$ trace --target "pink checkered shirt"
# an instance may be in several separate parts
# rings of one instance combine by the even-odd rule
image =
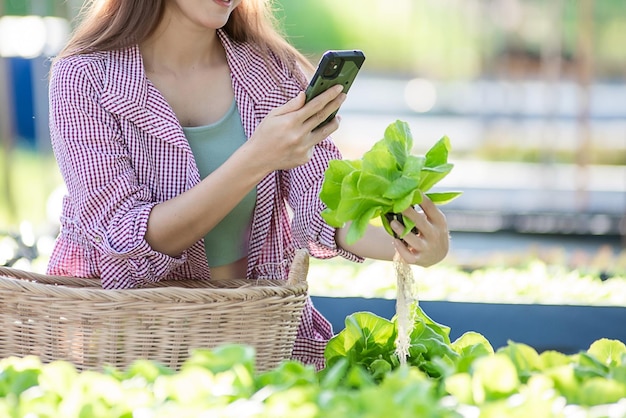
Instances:
[[[138,46],[122,50],[87,54],[60,59],[52,68],[50,86],[50,126],[53,149],[68,191],[63,201],[60,232],[48,267],[48,273],[79,277],[100,277],[103,287],[109,289],[132,288],[154,281],[190,278],[211,278],[202,240],[176,258],[152,250],[144,238],[149,213],[156,204],[175,197],[201,181],[191,149],[176,117],[161,93],[147,80]],[[324,206],[318,197],[325,169],[330,160],[342,157],[329,138],[317,146],[310,162],[298,168],[271,173],[259,183],[249,250],[248,278],[286,279],[296,248],[307,248],[314,258],[342,257],[356,261],[361,259],[335,246],[334,229],[321,220],[320,213]],[[261,120],[274,108],[283,104],[303,89],[302,75],[293,76],[281,62],[273,62],[275,78],[264,59],[249,45],[233,42],[221,31],[217,31],[226,51],[232,77],[232,86],[246,135],[250,137]],[[292,354],[294,358],[321,368],[324,364],[323,351],[332,331],[330,324],[308,300]],[[287,204],[293,214],[290,220]]]

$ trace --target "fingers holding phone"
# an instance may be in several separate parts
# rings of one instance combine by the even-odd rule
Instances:
[[[249,142],[252,147],[260,146],[273,150],[262,163],[271,170],[292,168],[308,162],[313,155],[313,148],[339,128],[339,120],[335,117],[364,60],[363,52],[357,51],[328,51],[322,58],[305,92],[298,95],[285,104],[271,111],[258,126]]]
[[[328,136],[338,128],[339,124],[335,117],[340,107],[347,97],[341,85],[335,85],[306,103],[302,110],[306,118],[305,123],[305,128],[309,131],[317,131]]]
[[[338,128],[338,122],[335,117],[363,64],[365,57],[361,50],[331,50],[324,53],[306,89],[304,106],[298,111],[304,114],[306,129],[318,132],[324,132],[327,136]],[[297,107],[301,103],[299,95],[293,104]],[[320,128],[331,123],[328,129],[322,130]]]
[[[331,115],[336,114],[340,106],[345,100],[346,96],[341,85],[331,86],[326,90],[310,100],[306,100],[305,96],[302,92],[282,106],[275,109],[270,112],[267,119],[283,116],[287,118],[285,121],[293,124],[293,129],[304,134],[310,133],[323,122],[327,120],[332,120]],[[338,128],[338,122],[333,130],[330,125],[326,131],[327,136]],[[286,130],[289,127],[285,126]]]
[[[359,50],[336,50],[334,51],[328,51],[323,55],[313,76],[306,90],[306,99],[307,103],[336,85],[341,85],[343,94],[347,94],[359,71],[365,59],[363,52]],[[337,107],[325,118],[320,117],[319,123],[315,126],[318,128],[334,119],[339,108]],[[345,96],[342,101],[345,100]]]
[[[345,96],[341,88],[337,87],[321,94],[313,100],[305,104],[305,93],[301,93],[283,105],[272,110],[260,123],[246,145],[254,150],[250,153],[255,156],[255,160],[270,172],[275,170],[288,169],[296,167],[306,163],[313,157],[313,148],[338,128],[339,124],[338,120],[333,120],[319,129],[315,129],[321,120],[325,120],[331,113],[335,112],[343,101]],[[265,151],[269,149],[270,153]]]

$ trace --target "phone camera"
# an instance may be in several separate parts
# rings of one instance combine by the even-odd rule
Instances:
[[[324,77],[329,78],[334,78],[340,70],[341,64],[340,60],[334,59],[329,62],[329,64],[323,74]]]

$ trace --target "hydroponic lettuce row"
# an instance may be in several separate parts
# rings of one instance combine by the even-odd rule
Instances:
[[[250,346],[224,345],[211,350],[195,350],[177,372],[152,361],[139,359],[126,370],[109,369],[79,372],[70,363],[59,361],[44,364],[36,357],[0,359],[0,417],[75,418],[81,417],[100,418],[126,417],[148,418],[195,417],[246,418],[310,418],[503,417],[623,418],[626,414],[626,347],[621,341],[601,339],[595,342],[585,351],[571,355],[550,351],[539,354],[530,346],[512,342],[495,352],[489,342],[480,333],[468,332],[451,343],[448,327],[436,323],[417,307],[408,364],[402,367],[394,352],[395,320],[388,320],[365,311],[346,317],[346,328],[329,343],[326,351],[327,367],[319,372],[297,361],[285,361],[271,371],[255,372],[255,352]]]
[[[411,206],[421,204],[424,192],[435,204],[445,204],[459,196],[460,192],[427,192],[453,169],[453,164],[447,162],[450,149],[450,140],[445,135],[431,147],[425,155],[412,155],[413,140],[409,125],[402,121],[396,121],[386,128],[384,138],[379,141],[358,160],[332,160],[325,173],[320,198],[327,207],[321,214],[328,224],[335,227],[343,227],[347,222],[351,222],[347,237],[348,243],[353,243],[363,236],[369,222],[378,217],[389,234],[394,235],[389,225],[387,214],[399,214]],[[416,225],[409,219],[402,216],[406,234]]]
[[[452,343],[449,337],[450,327],[436,323],[416,305],[414,305],[416,322],[413,327],[408,365],[419,370],[435,382],[435,391],[441,399],[453,400],[457,411],[465,411],[469,416],[494,417],[512,416],[519,417],[626,417],[626,345],[619,340],[601,339],[591,344],[588,350],[570,356],[554,350],[546,351],[540,354],[530,346],[509,341],[508,345],[495,352],[488,340],[477,332],[467,332]],[[322,376],[332,373],[342,375],[334,378],[348,385],[355,368],[377,382],[401,368],[393,343],[397,329],[396,318],[388,320],[368,312],[359,312],[346,317],[346,327],[328,343],[326,350],[327,368],[321,372]]]

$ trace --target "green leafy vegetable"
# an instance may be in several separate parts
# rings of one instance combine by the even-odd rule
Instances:
[[[552,351],[539,354],[530,346],[512,342],[496,352],[482,334],[470,331],[451,343],[448,328],[433,321],[422,310],[417,310],[412,336],[412,357],[406,365],[399,365],[392,344],[396,318],[390,321],[367,312],[360,312],[347,318],[349,328],[337,336],[328,352],[332,357],[322,371],[293,360],[286,360],[273,369],[262,373],[255,373],[255,352],[247,346],[227,345],[208,350],[196,348],[178,372],[146,359],[139,359],[126,370],[106,368],[104,373],[93,371],[79,371],[70,363],[58,361],[45,364],[35,356],[0,359],[0,416],[52,418],[63,417],[235,417],[264,418],[287,417],[319,418],[349,417],[359,418],[382,417],[622,417],[626,416],[626,347],[623,342],[606,339],[596,340],[588,349],[577,354],[567,355]]]
[[[329,368],[339,362],[348,361],[350,366],[359,366],[370,372],[374,379],[380,380],[391,370],[399,368],[401,363],[396,350],[395,342],[398,332],[397,317],[388,320],[369,312],[357,312],[347,317],[345,321],[346,327],[329,341],[324,354]],[[475,358],[478,354],[494,352],[486,340],[477,338],[471,341],[465,336],[465,343],[459,342],[457,346],[453,345],[449,338],[449,327],[436,323],[417,305],[413,305],[415,324],[410,335],[410,343],[408,364],[416,367],[431,377],[439,378],[455,371],[460,355],[455,351],[455,347],[461,347],[468,352],[472,352]],[[488,348],[478,349],[473,346],[483,346],[487,344]]]
[[[445,204],[459,196],[461,192],[440,192],[426,193],[452,170],[453,165],[447,162],[450,147],[449,137],[443,136],[424,156],[412,155],[413,141],[409,126],[406,122],[397,121],[386,128],[383,139],[378,142],[358,160],[333,160],[326,171],[320,197],[327,207],[321,214],[328,224],[337,227],[343,227],[347,222],[351,222],[347,237],[348,243],[353,243],[362,237],[368,224],[371,220],[379,217],[388,233],[393,236],[386,214],[399,214],[411,206],[421,204],[424,193],[436,204]],[[413,221],[402,216],[406,235],[414,226]]]

